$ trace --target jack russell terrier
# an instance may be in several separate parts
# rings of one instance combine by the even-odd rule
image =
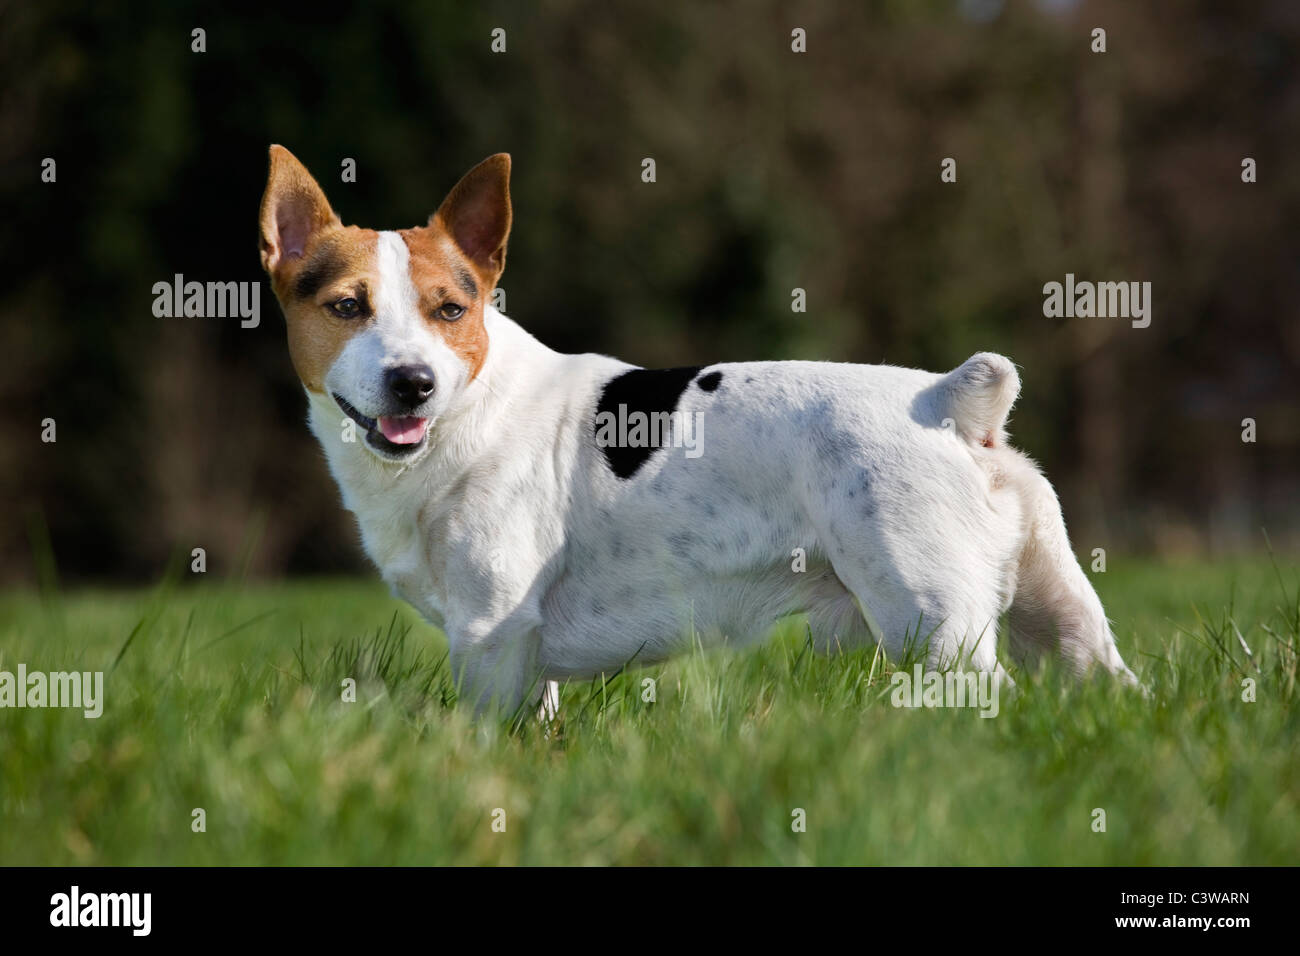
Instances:
[[[594,677],[625,665],[658,662],[698,640],[705,645],[761,639],[781,616],[804,612],[819,650],[874,641],[897,660],[917,649],[931,669],[965,667],[1009,680],[994,653],[999,619],[1007,613],[1011,654],[1024,664],[1051,653],[1081,677],[1097,667],[1136,685],[1121,657],[1098,596],[1071,551],[1056,494],[1031,460],[1007,444],[1006,418],[1020,388],[1015,366],[1000,354],[978,353],[946,375],[898,367],[800,361],[730,363],[650,371],[598,354],[557,354],[491,305],[512,222],[508,154],[493,155],[466,173],[423,227],[381,232],[342,224],[314,178],[288,150],[272,145],[268,180],[260,209],[260,254],[286,319],[291,361],[307,393],[310,423],[371,557],[394,592],[446,632],[461,694],[480,712],[491,706],[513,712],[535,695],[553,712],[557,679]]]

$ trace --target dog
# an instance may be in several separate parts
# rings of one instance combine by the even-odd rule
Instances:
[[[308,170],[285,148],[273,145],[260,215],[260,256],[286,319],[290,357],[308,399],[309,421],[368,553],[392,591],[445,631],[460,692],[479,714],[493,707],[513,713],[534,697],[553,713],[557,682],[660,661],[691,644],[745,643],[765,636],[779,617],[803,612],[817,650],[875,643],[896,659],[915,653],[931,669],[966,668],[1010,679],[995,653],[999,620],[1006,614],[1010,653],[1025,666],[1050,656],[1081,677],[1097,670],[1137,684],[1121,657],[1101,602],[1072,553],[1056,493],[1032,461],[1007,443],[1006,421],[1021,384],[1014,364],[997,353],[979,352],[945,375],[899,367],[804,361],[731,363],[650,371],[598,354],[565,355],[548,348],[492,305],[512,223],[509,155],[494,154],[466,173],[423,226],[391,232],[344,226]]]

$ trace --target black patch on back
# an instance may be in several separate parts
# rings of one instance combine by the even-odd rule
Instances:
[[[700,370],[700,366],[666,369],[637,369],[626,372],[608,381],[605,385],[596,408],[597,415],[608,412],[618,419],[620,406],[626,406],[626,414],[630,416],[637,411],[651,417],[657,413],[671,413],[675,411],[681,395]],[[637,447],[610,445],[601,448],[609,467],[618,478],[626,480],[632,477],[660,446],[648,444]],[[599,432],[599,418],[593,420],[593,435]],[[654,434],[648,434],[646,438],[655,438]],[[672,437],[660,435],[660,439]]]
[[[718,371],[714,371],[699,378],[696,384],[703,390],[707,392],[714,392],[722,380],[722,373]]]

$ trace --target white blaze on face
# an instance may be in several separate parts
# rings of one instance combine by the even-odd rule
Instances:
[[[342,396],[366,416],[376,418],[390,414],[400,414],[402,410],[394,408],[386,391],[385,373],[398,366],[426,365],[433,371],[434,391],[432,400],[421,412],[429,417],[437,417],[468,378],[468,370],[464,362],[429,326],[419,309],[419,293],[410,275],[410,252],[402,237],[394,232],[380,232],[378,239],[376,257],[379,287],[369,290],[374,315],[367,328],[352,337],[344,347],[326,378],[327,389]]]
[[[377,249],[377,266],[380,278],[379,287],[373,294],[372,302],[378,325],[383,324],[393,333],[399,335],[415,327],[422,327],[418,310],[418,292],[411,278],[409,248],[396,232],[387,231],[379,234]]]

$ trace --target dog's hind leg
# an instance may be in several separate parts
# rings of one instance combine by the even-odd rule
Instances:
[[[1009,637],[1013,654],[1026,664],[1053,650],[1073,673],[1082,676],[1098,666],[1131,684],[1139,683],[1120,657],[1100,600],[1071,551],[1057,495],[1047,480],[1027,457],[1006,445],[1006,417],[1019,391],[1019,379],[1010,360],[993,353],[978,353],[942,379],[931,395],[931,408],[949,417],[989,479],[989,494],[1004,500],[999,512],[1013,514],[1002,496],[1018,495],[1018,554],[1012,554],[1003,574],[1003,592],[1010,596]]]
[[[869,508],[828,495],[815,503],[812,514],[826,514],[824,526],[817,529],[837,575],[856,597],[864,615],[893,659],[907,652],[907,644],[924,645],[927,664],[930,669],[974,668],[1010,682],[996,657],[997,624],[1008,603],[1008,572],[1018,548],[1019,511],[1014,497],[1004,509],[994,499],[989,477],[979,461],[1004,445],[1006,416],[1020,388],[1012,362],[995,353],[978,353],[917,396],[911,414],[928,432],[917,437],[911,460],[872,463],[867,469],[874,480]]]
[[[1008,449],[1007,473],[1021,497],[1025,524],[1025,541],[1016,568],[1015,592],[1008,614],[1010,643],[1015,656],[1029,665],[1048,654],[1055,654],[1074,675],[1082,677],[1099,667],[1133,686],[1139,682],[1121,657],[1099,597],[1073,554],[1056,494],[1047,479],[1025,457]]]
[[[899,662],[915,655],[923,655],[928,670],[970,669],[993,674],[998,682],[1012,683],[996,656],[997,624],[1000,611],[998,568],[975,553],[942,553],[956,548],[951,538],[931,534],[929,548],[899,555],[887,562],[881,558],[862,560],[861,556],[831,551],[831,559],[837,575],[852,593],[869,630],[893,661]]]

